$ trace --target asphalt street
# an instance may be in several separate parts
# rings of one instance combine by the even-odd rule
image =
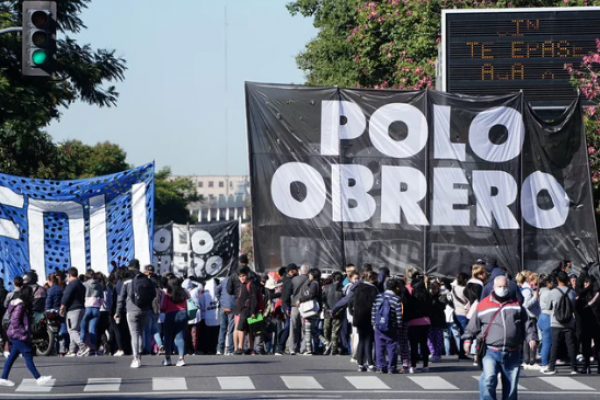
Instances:
[[[188,399],[230,398],[235,399],[409,399],[462,400],[479,398],[477,375],[480,371],[469,363],[458,363],[448,359],[432,367],[429,373],[409,375],[385,375],[358,372],[348,357],[304,356],[189,356],[185,367],[160,367],[161,357],[144,356],[142,368],[129,369],[130,357],[34,358],[42,375],[53,375],[52,386],[41,388],[34,385],[22,359],[16,362],[10,377],[17,385],[12,388],[0,387],[0,398],[55,399],[91,399],[112,398],[158,399],[163,398]],[[600,399],[600,380],[598,376],[570,376],[567,369],[560,369],[558,375],[549,377],[527,370],[520,381],[519,399],[561,399],[565,396],[573,400]]]

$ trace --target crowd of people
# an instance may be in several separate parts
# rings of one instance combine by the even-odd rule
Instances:
[[[138,260],[132,260],[127,267],[115,268],[109,276],[89,270],[82,274],[75,268],[50,275],[45,286],[39,285],[34,271],[14,279],[14,291],[0,291],[0,304],[3,308],[2,341],[6,361],[0,385],[10,385],[8,374],[17,356],[22,353],[31,372],[41,385],[50,378],[40,376],[32,360],[31,332],[40,315],[49,310],[57,310],[62,320],[55,353],[66,357],[132,354],[131,368],[139,368],[144,354],[163,355],[162,365],[185,366],[186,354],[248,355],[273,354],[277,356],[350,355],[360,372],[407,373],[428,372],[430,363],[440,363],[444,354],[483,367],[480,390],[494,398],[498,372],[503,372],[505,398],[515,398],[520,367],[555,375],[557,366],[569,362],[571,373],[592,374],[592,360],[598,361],[600,339],[600,281],[596,266],[588,265],[576,276],[571,271],[571,263],[563,260],[551,274],[543,275],[523,271],[513,277],[493,259],[478,260],[468,273],[462,272],[451,278],[429,276],[409,267],[403,275],[392,276],[388,268],[375,269],[367,263],[360,269],[350,263],[344,270],[325,275],[319,269],[291,264],[269,274],[257,274],[248,267],[247,257],[241,255],[239,266],[226,278],[212,280],[215,303],[206,301],[205,287],[208,283],[194,277],[181,278],[173,274],[155,275],[152,264],[141,269]],[[204,320],[209,310],[215,313],[215,329],[208,329]]]

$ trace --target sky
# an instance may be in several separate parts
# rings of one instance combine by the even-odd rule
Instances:
[[[116,49],[116,55],[126,59],[128,69],[123,82],[116,85],[120,95],[117,107],[101,108],[83,103],[75,103],[65,110],[60,119],[49,126],[48,131],[57,142],[75,138],[91,145],[101,141],[109,141],[120,145],[127,152],[129,164],[140,165],[155,159],[157,168],[169,165],[174,175],[248,174],[248,164],[244,88],[244,81],[304,84],[304,72],[296,68],[295,57],[317,33],[310,18],[290,15],[285,6],[290,0],[143,0],[94,0],[81,16],[88,29],[78,34],[70,34],[81,45],[89,43],[94,48]],[[227,7],[228,66],[226,74],[225,61],[225,7]],[[226,75],[228,84],[225,91]]]

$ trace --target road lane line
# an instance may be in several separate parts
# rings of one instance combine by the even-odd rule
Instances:
[[[281,378],[289,389],[323,389],[323,387],[318,383],[314,377],[310,376],[281,376]]]
[[[46,386],[38,386],[35,379],[23,379],[22,383],[19,386],[16,390],[16,392],[30,392],[47,393],[51,391],[57,379],[51,379]]]
[[[254,390],[255,386],[249,376],[231,376],[229,377],[217,377],[222,390]]]
[[[449,382],[444,379],[440,377],[434,376],[416,376],[418,377],[409,376],[408,378],[426,390],[457,390],[458,388]]]
[[[187,390],[186,378],[180,377],[163,377],[161,378],[152,378],[153,388],[154,391],[167,391],[172,390],[176,391],[181,390]]]
[[[87,384],[84,389],[84,392],[115,392],[119,391],[122,379],[120,378],[89,378]]]
[[[543,381],[559,389],[564,390],[581,390],[583,391],[596,390],[572,378],[568,377],[538,377]]]
[[[374,376],[346,376],[345,378],[357,389],[389,389],[391,388],[378,378]]]

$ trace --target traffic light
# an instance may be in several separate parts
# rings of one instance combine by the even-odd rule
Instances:
[[[56,21],[57,11],[57,5],[55,1],[37,1],[25,0],[23,3],[23,11],[22,15],[23,25],[23,33],[22,40],[23,44],[22,59],[22,76],[51,77],[54,71],[56,46],[56,35],[57,25]]]

